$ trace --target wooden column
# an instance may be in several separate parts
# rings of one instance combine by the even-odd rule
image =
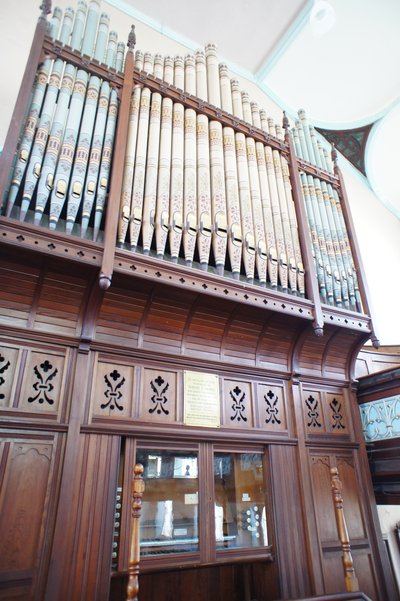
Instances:
[[[140,518],[142,499],[144,488],[144,482],[142,476],[144,467],[140,464],[135,464],[133,471],[132,490],[132,519],[131,532],[130,549],[128,571],[127,601],[138,601],[139,583],[138,577],[139,575],[140,551]]]
[[[338,165],[337,154],[336,150],[333,146],[332,153],[332,158],[334,165],[334,173],[339,178],[340,186],[339,195],[340,193],[342,211],[347,231],[353,258],[358,278],[359,287],[362,303],[364,310],[371,318],[371,340],[375,348],[379,348],[380,344],[379,339],[375,331],[374,325],[373,312],[371,305],[368,299],[369,295],[367,281],[357,240],[355,234],[355,229],[351,214],[347,195],[342,173]]]
[[[14,157],[17,147],[21,130],[27,111],[37,71],[37,68],[41,58],[43,44],[47,28],[47,16],[51,11],[51,0],[43,0],[40,7],[42,11],[37,24],[21,84],[2,152],[0,160],[0,210],[1,210],[8,185]]]
[[[359,584],[355,572],[350,547],[350,542],[343,509],[342,484],[339,478],[337,467],[330,468],[332,492],[339,539],[342,547],[342,558],[344,570],[346,591],[351,592],[359,591]]]
[[[293,192],[293,198],[295,206],[299,232],[300,243],[303,260],[306,266],[305,272],[305,276],[307,297],[313,302],[314,308],[314,319],[313,326],[316,336],[323,336],[323,318],[317,278],[309,233],[308,221],[302,195],[301,184],[299,176],[299,168],[293,142],[289,133],[289,123],[284,111],[283,126],[285,133],[285,141],[289,147],[289,168],[290,176]]]
[[[128,51],[125,60],[124,79],[119,110],[117,130],[114,143],[115,151],[111,176],[111,183],[106,214],[106,218],[104,234],[104,251],[99,282],[100,287],[105,290],[110,287],[112,276],[117,235],[118,219],[123,177],[124,163],[127,142],[129,115],[130,104],[133,87],[134,63],[134,56],[133,52],[136,41],[133,24],[127,41]]]

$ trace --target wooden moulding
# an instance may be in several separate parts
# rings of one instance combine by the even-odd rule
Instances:
[[[302,196],[300,179],[293,141],[290,136],[287,117],[284,113],[285,140],[289,147],[289,152],[290,162],[289,169],[293,192],[293,196],[299,228],[299,236],[302,253],[307,265],[305,273],[307,294],[312,301],[314,306],[314,321],[313,325],[316,336],[322,336],[324,323],[322,313],[317,279],[311,245],[307,216]]]
[[[252,286],[246,283],[208,273],[128,251],[117,249],[113,260],[113,271],[123,274],[164,283],[170,286],[230,300],[244,304],[273,310],[310,321],[314,319],[312,301],[259,286]],[[22,249],[46,255],[56,256],[62,259],[100,267],[102,262],[103,252],[103,244],[68,235],[42,227],[4,217],[0,217],[0,241],[10,246],[13,250]],[[322,323],[334,325],[359,331],[366,335],[370,333],[370,317],[341,308],[322,305]]]
[[[93,59],[88,56],[83,55],[79,52],[66,45],[62,45],[57,41],[46,35],[44,39],[42,53],[45,57],[55,59],[60,58],[78,68],[86,70],[89,73],[109,82],[111,87],[122,88],[124,80],[123,74]]]
[[[48,228],[37,226],[24,222],[17,221],[3,216],[0,219],[0,242],[8,244],[15,250],[18,248],[48,255],[61,257],[70,261],[76,261],[100,267],[103,253],[103,246],[99,243],[83,239],[76,236],[71,236],[64,233],[49,230]]]
[[[259,286],[250,286],[246,283],[178,265],[147,256],[117,249],[115,256],[115,272],[133,274],[144,279],[149,279],[204,294],[239,302],[266,309],[270,309],[308,320],[313,318],[311,301],[296,296],[283,293]]]

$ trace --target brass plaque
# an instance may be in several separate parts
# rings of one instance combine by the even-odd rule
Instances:
[[[207,427],[220,427],[220,404],[219,379],[218,375],[189,371],[184,371],[184,425]]]

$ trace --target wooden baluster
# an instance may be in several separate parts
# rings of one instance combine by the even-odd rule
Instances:
[[[351,592],[360,591],[359,586],[353,565],[353,561],[350,548],[350,542],[345,519],[343,507],[342,484],[339,478],[337,467],[330,468],[332,493],[338,532],[343,554],[342,558],[344,567],[346,591]]]
[[[138,601],[139,582],[140,544],[140,518],[142,499],[145,486],[142,475],[143,473],[143,466],[136,463],[133,469],[132,492],[132,520],[130,546],[128,569],[128,581],[126,601]]]

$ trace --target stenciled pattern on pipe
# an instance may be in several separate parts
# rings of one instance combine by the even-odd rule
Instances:
[[[96,239],[100,230],[107,196],[119,100],[117,93],[106,80],[102,80],[84,68],[79,68],[59,58],[55,60],[47,58],[39,65],[27,120],[22,132],[6,206],[6,214],[19,220]],[[100,12],[100,0],[91,0],[88,5],[80,0],[76,11],[68,7],[63,14],[59,8],[55,8],[48,29],[48,34],[62,46],[67,46],[87,59],[88,67],[91,60],[105,65],[112,72],[121,71],[125,50],[114,31],[109,31],[109,15]]]

